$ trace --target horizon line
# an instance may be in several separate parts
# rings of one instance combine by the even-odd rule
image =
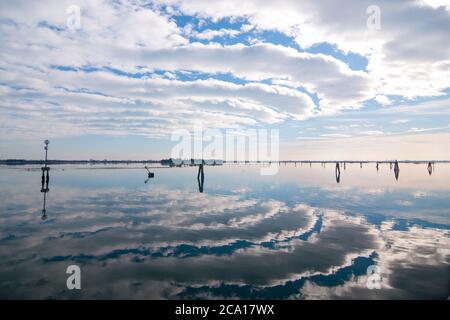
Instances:
[[[347,163],[390,163],[394,162],[403,163],[426,163],[430,162],[441,163],[449,163],[450,160],[444,159],[428,159],[424,160],[414,159],[405,159],[401,160],[395,159],[373,160],[364,160],[332,159],[324,160],[326,159],[318,160],[301,159],[279,160],[234,160],[212,159],[202,159],[198,158],[186,159],[163,158],[158,160],[152,159],[130,160],[120,159],[122,160],[106,159],[101,160],[91,159],[82,159],[78,160],[74,159],[55,159],[47,160],[47,163],[59,164],[80,163],[152,163],[167,162],[175,160],[183,162],[194,160],[195,161],[220,161],[224,163],[250,164],[267,163],[334,163],[338,162]],[[45,163],[46,161],[42,159],[16,159],[10,158],[8,159],[0,159],[0,164],[8,164],[13,163],[22,164],[36,164]]]

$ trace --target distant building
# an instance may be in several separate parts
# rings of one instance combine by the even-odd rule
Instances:
[[[199,165],[203,163],[207,165],[223,165],[223,160],[213,160],[215,159],[210,160],[194,159],[192,158],[188,160],[178,159],[168,158],[170,159],[164,159],[160,161],[160,164],[164,166],[171,166],[169,167],[178,166],[192,166]]]

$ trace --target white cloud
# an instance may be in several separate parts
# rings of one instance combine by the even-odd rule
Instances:
[[[334,2],[286,1],[282,4],[250,0],[242,2],[193,0],[188,2],[162,1],[170,4],[170,10],[161,11],[158,5],[143,6],[138,3],[91,1],[1,2],[0,39],[2,43],[0,65],[2,76],[0,112],[2,131],[23,136],[34,130],[43,134],[69,135],[90,133],[109,134],[141,134],[162,137],[175,128],[189,126],[198,121],[219,127],[253,126],[260,124],[278,124],[289,119],[300,120],[315,115],[332,114],[340,110],[360,107],[365,101],[373,98],[383,105],[391,104],[389,95],[399,95],[407,98],[440,95],[450,84],[448,72],[450,51],[445,32],[449,22],[449,14],[444,8],[411,1],[400,4],[384,0],[379,4],[382,10],[382,29],[376,32],[365,27],[367,1],[350,2],[336,10]],[[189,43],[187,35],[207,40],[252,31],[277,30],[293,37],[303,48],[322,42],[334,43],[340,50],[358,52],[369,59],[367,72],[351,70],[346,63],[328,55],[300,52],[295,49],[259,41],[252,45],[237,44],[232,45]],[[200,34],[190,24],[181,30],[169,14],[195,14],[204,25],[209,18],[217,22],[220,18],[243,19],[244,23],[239,30],[223,28],[215,30],[210,26]],[[72,4],[79,5],[82,13],[81,30],[75,31],[66,29],[67,7]],[[72,72],[53,70],[52,65],[80,68],[85,71]],[[207,80],[180,81],[182,74],[196,78],[197,73]],[[418,26],[407,19],[410,15],[419,17],[421,22]],[[161,70],[161,75],[142,75]],[[448,112],[448,105],[443,105],[443,113]],[[125,74],[120,76],[104,68]],[[219,81],[212,78],[219,76],[226,80]],[[52,126],[43,125],[43,118]],[[389,107],[388,112],[399,112]],[[103,70],[94,72],[88,68]]]
[[[345,134],[334,133],[330,133],[328,134],[321,134],[320,137],[335,138],[347,138],[351,137],[351,135]]]
[[[376,101],[380,104],[384,106],[390,105],[392,102],[387,96],[381,95],[377,95],[375,98]]]
[[[280,122],[290,118],[298,120],[312,115],[315,105],[310,97],[296,88],[301,87],[320,98],[320,113],[331,113],[344,107],[357,107],[372,95],[370,80],[366,73],[349,69],[347,65],[332,57],[320,54],[301,53],[294,49],[265,43],[248,46],[242,44],[232,45],[189,43],[182,35],[187,32],[179,29],[173,21],[155,9],[144,8],[134,4],[75,1],[69,2],[50,1],[38,3],[20,2],[2,3],[0,33],[2,42],[1,63],[4,96],[1,103],[2,127],[8,129],[9,134],[29,135],[33,129],[46,134],[57,133],[70,135],[87,133],[116,134],[138,133],[160,137],[178,126],[189,126],[195,121],[203,121],[219,127],[227,126],[231,127]],[[176,73],[184,70],[199,72],[209,77],[217,73],[229,74],[248,83],[242,85],[209,79],[182,83],[176,80]],[[165,79],[136,78],[91,71],[91,67],[98,68],[107,67],[121,72],[142,73],[163,69]],[[69,30],[66,25],[68,4],[80,5],[82,14],[80,31]],[[86,68],[85,72],[56,71],[50,66]],[[205,31],[201,37],[210,38],[209,31],[215,34],[235,34],[227,29]],[[40,124],[44,116],[48,124],[54,121],[55,125],[43,128]],[[250,30],[252,25],[243,25],[243,32]],[[268,84],[256,83],[266,79]]]
[[[15,86],[0,86],[4,92],[8,92],[0,104],[4,116],[1,120],[5,122],[4,130],[8,130],[9,134],[29,135],[33,131],[47,130],[47,134],[56,135],[90,131],[106,134],[124,134],[131,133],[158,136],[167,134],[180,127],[190,127],[201,122],[207,127],[222,128],[269,123],[277,123],[289,117],[298,119],[309,115],[315,106],[309,96],[298,91],[273,85],[254,83],[240,85],[212,79],[204,80],[186,81],[158,78],[133,78],[102,71],[92,72],[51,70],[44,73],[34,70],[27,70],[27,77],[17,79],[14,71],[8,71],[3,74],[5,80],[10,80]],[[21,90],[13,87],[27,88],[31,105],[22,99]],[[82,90],[89,87],[89,91]],[[68,126],[62,129],[62,125]]]
[[[417,133],[422,132],[433,131],[442,130],[450,128],[450,125],[446,125],[448,126],[438,127],[421,128],[413,127],[409,129],[409,132]]]
[[[450,44],[447,39],[450,26],[450,17],[448,8],[438,6],[449,2],[441,1],[399,1],[381,0],[376,3],[381,11],[381,30],[367,29],[366,22],[369,16],[365,10],[374,2],[369,0],[356,0],[346,1],[345,5],[332,1],[318,1],[312,0],[302,1],[290,0],[278,2],[251,0],[244,3],[240,1],[219,0],[212,3],[205,0],[182,1],[172,0],[162,0],[162,2],[177,4],[183,12],[218,19],[228,17],[247,17],[249,21],[259,29],[276,30],[295,37],[298,44],[305,48],[325,42],[334,44],[342,50],[356,52],[369,58],[368,70],[375,83],[374,88],[381,95],[401,95],[409,98],[440,95],[444,89],[450,87],[450,77],[447,71],[450,63]]]
[[[368,130],[370,131],[365,131],[359,132],[359,134],[371,136],[383,135],[384,134],[383,131],[377,130]]]
[[[232,37],[237,36],[240,32],[239,30],[229,29],[221,28],[223,29],[217,30],[213,30],[209,29],[202,31],[203,32],[193,34],[194,37],[198,39],[207,40],[211,40],[218,37]]]
[[[399,120],[395,120],[390,123],[394,124],[402,124],[407,123],[411,120],[407,119],[397,119]]]

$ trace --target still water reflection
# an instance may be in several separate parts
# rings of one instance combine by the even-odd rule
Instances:
[[[368,165],[346,163],[333,165],[308,164],[280,166],[279,175],[261,176],[257,165],[234,165],[175,168],[124,168],[53,167],[51,171],[51,191],[40,193],[40,169],[0,167],[0,298],[159,298],[163,299],[234,298],[314,299],[379,298],[427,298],[446,299],[450,294],[450,164],[425,165],[401,164],[401,175],[392,165],[383,163]],[[82,272],[82,290],[66,289],[66,268],[73,264],[80,265]],[[380,289],[369,289],[367,269],[375,264],[381,274]]]

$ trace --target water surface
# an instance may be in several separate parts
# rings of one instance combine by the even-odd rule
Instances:
[[[347,164],[341,171],[340,182],[336,183],[335,168],[332,164],[294,165],[280,165],[279,174],[272,176],[261,176],[258,165],[206,166],[203,192],[199,192],[196,167],[172,168],[154,168],[155,178],[147,180],[147,170],[136,166],[126,167],[55,166],[50,170],[49,193],[41,192],[41,171],[35,167],[0,167],[0,298],[41,299],[87,298],[92,299],[200,299],[204,298],[249,299],[396,299],[423,298],[446,299],[450,294],[450,164],[436,164],[430,176],[425,165],[401,164],[398,180],[388,164],[382,164],[377,172],[374,164]],[[74,264],[80,266],[82,274],[82,290],[68,290],[66,286],[66,267]],[[381,277],[378,287],[370,289],[370,273],[375,265]],[[41,215],[46,196],[44,221]]]

